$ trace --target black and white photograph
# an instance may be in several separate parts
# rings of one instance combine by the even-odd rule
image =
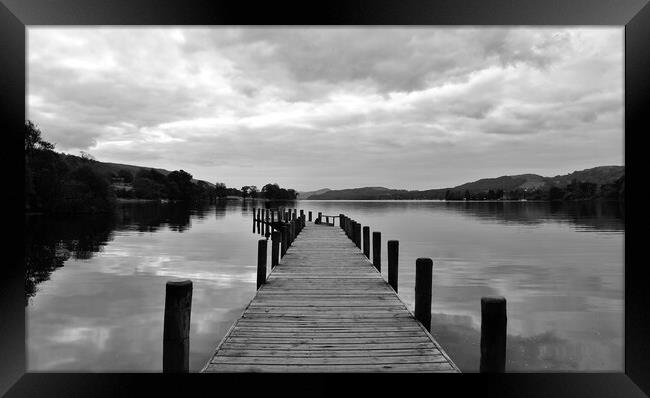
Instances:
[[[27,372],[298,372],[494,372],[624,372],[624,250],[625,236],[624,27],[618,26],[29,26],[26,31],[25,210],[25,337]]]

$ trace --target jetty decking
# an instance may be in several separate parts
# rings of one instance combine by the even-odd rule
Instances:
[[[245,310],[241,318],[236,321],[218,346],[202,372],[460,372],[455,365],[427,330],[414,316],[357,245],[347,237],[343,229],[329,225],[306,223]]]

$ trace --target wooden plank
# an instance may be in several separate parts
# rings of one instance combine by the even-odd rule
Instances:
[[[211,360],[210,364],[248,364],[271,365],[354,365],[381,364],[399,364],[446,363],[446,358],[441,355],[421,355],[401,356],[367,356],[333,357],[329,355],[323,356],[298,357],[290,356],[263,356],[259,357],[251,356],[243,356],[235,355],[231,356],[217,355]]]
[[[458,372],[457,368],[432,337],[415,319],[407,307],[372,264],[340,228],[307,223],[243,313],[227,333],[202,371],[207,372]]]
[[[316,373],[333,372],[339,373],[344,372],[406,372],[410,373],[415,372],[455,372],[455,369],[448,363],[389,364],[362,364],[344,365],[324,364],[318,365],[314,364],[306,365],[302,364],[292,365],[272,365],[250,364],[216,364],[210,363],[205,370],[207,372],[220,372],[224,373],[233,372],[266,372],[307,373],[318,372]]]
[[[430,355],[436,360],[444,361],[444,356],[440,353],[432,353],[431,348],[389,349],[370,349],[366,350],[332,349],[315,349],[309,350],[283,349],[265,349],[261,348],[257,349],[241,348],[226,348],[219,351],[219,356],[260,357],[272,357],[289,358],[296,357],[300,358],[307,357],[313,358],[322,357],[331,358],[354,357],[400,357]]]

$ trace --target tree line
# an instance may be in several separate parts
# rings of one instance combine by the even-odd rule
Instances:
[[[154,169],[139,169],[134,175],[130,170],[122,169],[116,172],[102,172],[102,164],[85,152],[80,157],[54,152],[55,145],[44,140],[40,129],[28,119],[25,123],[25,210],[32,212],[61,213],[94,213],[112,211],[115,207],[118,198],[199,202],[210,202],[230,196],[273,199],[294,199],[298,196],[296,190],[280,188],[277,184],[267,184],[259,192],[255,186],[245,186],[240,189],[226,187],[224,183],[217,183],[213,186],[204,181],[194,181],[191,174],[181,169],[164,174]]]
[[[565,186],[552,186],[546,189],[539,188],[532,190],[526,190],[519,188],[512,190],[506,190],[500,189],[483,191],[455,190],[446,190],[443,196],[436,199],[455,200],[524,200],[557,201],[592,200],[599,199],[623,201],[625,193],[625,181],[623,175],[614,182],[599,185],[591,182],[582,182],[575,179]]]

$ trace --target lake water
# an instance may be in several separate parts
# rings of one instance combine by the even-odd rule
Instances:
[[[624,209],[617,203],[461,202],[411,201],[300,201],[288,203],[289,207],[327,214],[343,213],[382,234],[383,275],[386,280],[386,240],[399,240],[399,296],[413,309],[415,259],[428,256],[434,260],[432,316],[432,334],[463,372],[478,371],[480,331],[480,297],[499,294],[507,298],[507,372],[545,371],[623,371],[624,311]],[[28,371],[119,372],[160,372],[162,367],[162,343],[165,282],[177,278],[193,280],[190,369],[200,371],[221,339],[255,294],[257,235],[252,232],[252,209],[262,202],[232,200],[205,207],[189,207],[178,204],[122,204],[114,215],[61,217],[31,216],[26,217],[26,336]]]

